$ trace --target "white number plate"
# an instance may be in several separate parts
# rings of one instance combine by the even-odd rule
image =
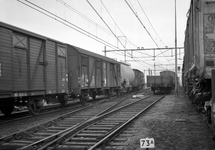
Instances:
[[[155,145],[154,138],[143,138],[145,139],[140,139],[140,148],[155,148]]]

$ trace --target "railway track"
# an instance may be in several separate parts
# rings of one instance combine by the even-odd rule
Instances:
[[[7,136],[0,138],[0,149],[15,149],[19,148],[24,149],[29,149],[24,147],[27,147],[25,146],[32,148],[32,145],[29,145],[30,143],[34,145],[33,147],[40,147],[37,145],[43,145],[42,141],[50,139],[56,138],[61,135],[65,132],[75,127],[89,119],[103,113],[109,109],[116,107],[117,104],[119,108],[121,103],[127,100],[128,104],[131,100],[127,98],[122,98],[121,100],[117,102],[113,101],[108,101],[108,102],[97,105],[91,106],[86,107],[85,111],[82,110],[78,110],[57,118],[51,121],[49,121],[38,126],[33,127],[23,131],[17,132],[8,136]]]
[[[11,123],[16,121],[20,121],[22,120],[31,118],[36,117],[53,113],[61,112],[62,111],[71,110],[71,109],[75,110],[86,107],[86,106],[91,105],[98,102],[98,101],[103,100],[105,99],[103,98],[98,98],[100,99],[92,100],[91,100],[86,104],[84,106],[78,101],[70,103],[64,106],[62,106],[59,104],[51,106],[44,107],[39,115],[31,115],[28,110],[24,110],[19,112],[12,113],[10,116],[6,116],[2,114],[0,116],[0,125],[8,123]]]
[[[32,118],[49,114],[54,113],[55,113],[72,109],[75,110],[82,108],[84,109],[85,106],[92,105],[97,102],[102,101],[106,99],[106,97],[100,97],[94,100],[92,99],[88,101],[88,103],[83,106],[78,99],[64,106],[62,106],[59,104],[58,104],[51,106],[47,106],[42,109],[40,114],[36,115],[31,115],[29,111],[27,110],[23,110],[19,112],[15,112],[10,115],[11,116],[6,116],[2,114],[0,114],[0,125],[10,123],[17,121],[21,121],[23,120]],[[150,92],[146,91],[145,90],[145,95],[147,95],[151,94]],[[112,99],[113,98],[114,100],[114,97],[110,98]]]
[[[23,111],[12,113],[10,116],[0,115],[0,126],[1,124],[10,123],[16,121],[25,119],[32,118],[35,116],[33,115],[31,115],[28,110],[23,110]],[[65,106],[61,106],[60,104],[55,106],[52,106],[48,107],[48,106],[43,109],[39,115],[35,115],[36,116],[43,115],[56,112],[61,111],[62,111],[62,108],[64,108],[64,110],[74,108],[79,107],[81,106],[77,103],[73,104],[69,104]]]
[[[115,104],[110,102],[105,104],[99,105],[92,110],[92,107],[90,113],[86,110],[75,114],[69,114],[54,120],[24,131],[18,132],[6,137],[0,138],[0,149],[46,149],[46,148],[50,149],[50,146],[64,140],[69,137],[75,137],[75,135],[72,136],[71,134],[77,134],[78,137],[86,135],[87,137],[81,137],[82,140],[85,140],[89,143],[88,139],[91,140],[93,138],[88,136],[93,136],[94,142],[95,142],[95,136],[105,136],[118,127],[124,123],[129,118],[135,114],[134,110],[139,110],[135,108],[129,108],[132,110],[121,110],[118,115],[114,114],[110,115],[119,109],[112,110],[110,114],[106,111],[111,108],[116,107],[115,105],[118,105],[118,108],[123,109],[124,107],[128,107],[132,103],[137,104],[135,105],[140,107],[139,100],[146,105],[150,104],[156,98],[148,98],[151,96],[147,96],[149,97],[141,98],[140,100],[136,99],[130,100],[132,99],[127,99],[127,105],[121,106],[124,101],[123,99]],[[89,128],[89,132],[83,131],[88,126],[93,128]],[[95,123],[95,122],[100,122],[97,126],[90,125]],[[104,122],[100,120],[105,117],[110,117],[106,118]],[[87,147],[82,143],[84,145],[78,145],[81,147]],[[111,120],[111,117],[115,117],[115,119]],[[77,144],[73,145],[73,146],[77,147]],[[151,97],[157,97],[156,95]],[[47,146],[46,143],[50,143]],[[57,148],[63,148],[61,146]],[[79,133],[85,133],[83,134],[78,134]],[[96,139],[100,139],[98,137]],[[70,149],[72,148],[70,145]],[[142,109],[144,108],[139,108]]]
[[[57,150],[80,149],[85,149],[92,150],[97,148],[102,149],[103,149],[108,142],[113,138],[119,134],[121,130],[127,126],[130,123],[137,117],[149,108],[158,101],[164,97],[164,95],[162,96],[153,96],[146,99],[141,99],[125,106],[119,108],[107,113],[89,120],[83,124],[65,133],[61,136],[53,141],[50,142],[43,146],[44,147],[39,148],[39,150],[46,149],[52,150],[53,149]]]

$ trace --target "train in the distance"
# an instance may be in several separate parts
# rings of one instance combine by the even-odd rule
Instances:
[[[198,111],[204,113],[206,117],[207,122],[210,123],[215,119],[211,112],[215,110],[211,109],[214,108],[212,100],[212,93],[215,91],[212,91],[212,70],[215,69],[215,9],[215,0],[191,0],[190,6],[189,10],[187,14],[187,21],[185,35],[184,48],[185,52],[182,72],[183,70],[183,83],[184,89],[190,99],[191,99],[192,103],[196,104]]]
[[[3,114],[10,115],[13,111],[15,106],[27,106],[31,114],[38,114],[41,110],[45,102],[50,103],[57,99],[62,105],[66,104],[68,100],[79,99],[83,105],[89,97],[95,99],[97,95],[105,95],[109,97],[112,95],[130,91],[137,89],[142,89],[144,84],[144,74],[140,71],[136,69],[132,69],[128,64],[122,63],[110,58],[94,53],[67,43],[64,43],[35,33],[1,22],[0,23],[0,109]]]
[[[169,93],[174,87],[175,85],[175,72],[174,72],[170,70],[165,70],[160,72],[160,75],[152,76],[147,76],[147,86],[151,88],[151,90],[153,93],[154,94]]]

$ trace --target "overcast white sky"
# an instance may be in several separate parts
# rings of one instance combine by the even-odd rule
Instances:
[[[163,48],[166,46],[171,47],[175,47],[175,19],[174,0],[89,0],[89,4],[86,0],[22,0],[0,0],[0,21],[52,38],[73,45],[104,55],[103,51],[105,44],[92,39],[90,36],[97,37],[112,45],[112,47],[107,46],[107,50],[113,50],[114,46],[123,49],[136,49],[137,47],[152,48]],[[158,54],[162,51],[155,51],[157,56],[154,62],[153,58],[153,51],[149,51],[133,52],[133,57],[144,57],[142,58],[134,58],[139,61],[137,63],[130,57],[126,57],[132,68],[138,69],[142,71],[150,69],[154,70],[154,63],[156,64],[157,75],[161,71],[166,69],[175,70],[174,49],[172,54],[171,50],[160,55]],[[183,47],[184,39],[184,35],[187,19],[186,14],[189,8],[190,0],[177,0],[177,31],[178,47]],[[52,13],[50,16],[56,15],[58,20],[63,19],[61,23],[52,18],[45,15],[21,3],[22,2],[34,7],[31,3],[35,4],[40,7],[38,10],[44,9]],[[119,61],[124,59],[122,52],[108,52],[107,57],[115,58]],[[126,2],[127,1],[138,16],[142,23],[138,20]],[[177,57],[182,59],[177,61],[180,67],[182,63],[183,55],[182,54]],[[79,27],[86,35],[76,31],[77,27]],[[117,41],[112,32],[118,37],[120,41]],[[131,55],[131,52],[127,52],[127,56]],[[182,50],[177,53],[184,53]],[[97,12],[97,13],[92,9],[94,8]],[[74,11],[78,11],[79,15]],[[62,23],[66,23],[69,27]]]

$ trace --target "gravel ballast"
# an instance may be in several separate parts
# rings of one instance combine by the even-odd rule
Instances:
[[[201,114],[197,113],[195,106],[191,104],[191,102],[184,93],[180,90],[180,95],[176,98],[174,94],[168,95],[149,110],[137,120],[135,122],[132,126],[132,129],[135,129],[133,136],[127,138],[127,142],[126,140],[127,146],[123,148],[126,150],[142,150],[140,147],[140,139],[146,138],[146,137],[150,138],[154,138],[155,142],[155,150],[215,150],[215,141],[212,140],[212,134],[205,122]]]

